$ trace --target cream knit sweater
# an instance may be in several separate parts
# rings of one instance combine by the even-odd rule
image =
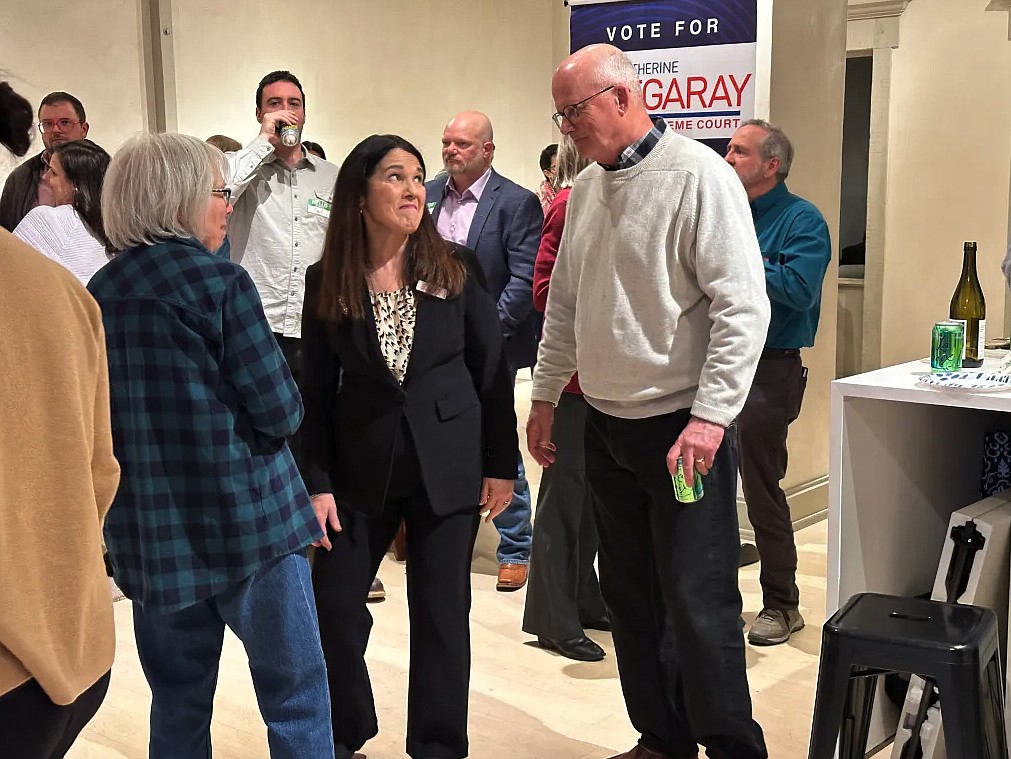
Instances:
[[[725,426],[733,421],[745,402],[766,337],[770,311],[761,256],[746,194],[734,170],[709,148],[669,131],[636,167],[608,172],[595,163],[578,175],[570,195],[562,241],[553,274],[531,397],[555,404],[568,380],[577,369],[586,400],[601,412],[624,418],[646,418],[689,407],[693,416]]]

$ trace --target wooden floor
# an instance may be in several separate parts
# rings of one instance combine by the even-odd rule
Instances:
[[[473,577],[474,597],[472,617],[473,653],[470,728],[471,758],[485,759],[602,759],[629,748],[637,738],[627,719],[618,681],[610,634],[589,633],[608,653],[600,663],[579,663],[542,651],[520,628],[525,592],[507,594],[495,592],[494,529],[485,525],[480,533]],[[802,611],[809,624],[786,645],[763,649],[747,647],[748,670],[756,717],[764,727],[771,759],[802,759],[806,754],[820,639],[819,629],[825,607],[826,528],[824,521],[797,533]],[[403,567],[388,558],[379,572],[388,591],[388,601],[371,607],[375,620],[368,656],[380,719],[380,734],[363,749],[369,759],[404,759],[405,712],[408,632]],[[108,699],[67,757],[74,759],[146,758],[147,724],[150,694],[136,655],[129,601],[115,604],[118,650]],[[259,759],[268,757],[264,729],[258,712],[241,643],[228,634],[223,652],[212,731],[215,759]],[[761,605],[757,565],[740,571],[746,621],[750,622]],[[518,417],[526,420],[525,386],[517,389]]]

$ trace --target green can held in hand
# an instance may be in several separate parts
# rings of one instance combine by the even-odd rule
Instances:
[[[677,472],[673,479],[676,501],[683,503],[694,503],[702,499],[704,492],[702,480],[702,476],[696,468],[694,475],[694,486],[690,488],[687,484],[685,478],[682,458],[679,457],[677,463]]]

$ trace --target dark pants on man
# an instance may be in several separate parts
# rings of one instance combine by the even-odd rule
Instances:
[[[598,540],[590,493],[586,481],[584,438],[588,405],[581,394],[563,393],[555,410],[552,436],[557,447],[556,462],[543,471],[537,501],[537,517],[534,527],[530,570],[522,629],[528,633],[556,641],[564,641],[584,636],[584,625],[606,619],[606,610],[602,599],[594,565]]]
[[[273,334],[280,347],[293,378],[301,392],[301,370],[302,366],[301,351],[301,342],[300,338],[284,336],[278,333]],[[300,449],[301,430],[298,430],[288,442],[289,447],[296,462],[301,462]]]
[[[628,713],[644,747],[676,759],[694,758],[701,743],[711,759],[767,759],[762,730],[752,718],[741,621],[742,601],[738,586],[739,531],[736,510],[735,428],[728,428],[709,475],[704,478],[705,495],[697,503],[685,504],[676,501],[671,475],[666,466],[666,455],[690,419],[688,410],[642,419],[619,419],[590,408],[586,432],[586,469],[593,496],[599,534],[600,585],[610,616],[619,674]]]
[[[417,455],[405,421],[394,461],[385,509],[380,516],[371,517],[341,508],[341,533],[329,532],[333,550],[316,549],[313,571],[313,584],[329,683],[336,759],[347,759],[379,731],[365,655],[373,619],[367,607],[368,590],[401,519],[405,521],[408,535],[407,586],[410,658],[407,718],[407,753],[414,759],[461,759],[469,754],[467,731],[470,666],[470,567],[480,518],[478,506],[446,515],[435,515],[426,496]]]
[[[70,749],[82,730],[94,716],[105,699],[110,683],[110,673],[107,673],[69,705],[57,705],[48,696],[35,679],[31,680],[0,697],[0,756],[21,759],[62,759]]]
[[[806,370],[802,365],[799,350],[766,349],[759,363],[751,390],[737,422],[740,472],[750,521],[754,529],[755,541],[761,560],[760,580],[764,607],[781,610],[797,610],[799,603],[799,590],[796,584],[797,555],[790,509],[780,483],[786,474],[788,461],[787,444],[788,426],[799,416],[806,385]]]

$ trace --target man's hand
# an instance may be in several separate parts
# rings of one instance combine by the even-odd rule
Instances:
[[[694,487],[694,477],[696,469],[702,475],[708,474],[713,464],[716,452],[722,442],[726,430],[720,425],[697,418],[692,417],[667,454],[667,465],[672,476],[676,475],[678,457],[682,459],[685,482],[689,488]]]
[[[480,513],[485,516],[485,523],[490,522],[500,514],[510,505],[513,496],[514,480],[491,478],[487,477],[483,479],[480,503],[481,509]]]
[[[549,467],[554,463],[556,447],[551,441],[551,435],[553,423],[554,407],[546,401],[532,401],[526,428],[527,447],[532,457],[543,467]]]
[[[324,548],[329,551],[333,548],[329,539],[327,527],[328,523],[337,532],[342,532],[342,527],[338,515],[335,500],[332,494],[324,493],[312,497],[311,500],[320,526],[324,533],[322,537],[311,544],[315,547]]]
[[[279,136],[277,132],[278,124],[297,124],[299,118],[292,111],[284,110],[262,113],[261,122],[260,138],[268,141],[275,148],[281,145]]]

